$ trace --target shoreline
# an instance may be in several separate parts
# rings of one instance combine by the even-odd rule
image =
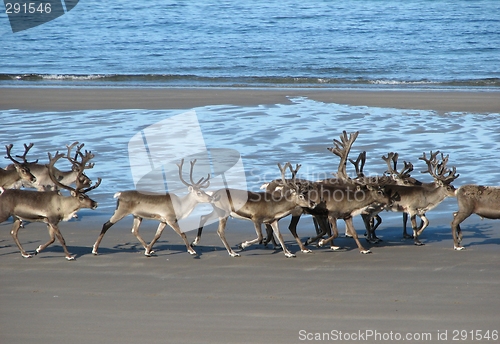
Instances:
[[[361,90],[309,89],[217,88],[100,88],[87,87],[75,88],[53,87],[0,87],[0,110],[18,109],[28,111],[59,111],[121,109],[186,109],[210,105],[234,105],[239,106],[285,104],[291,103],[290,97],[305,97],[320,102],[362,106],[422,110],[433,110],[439,112],[500,113],[500,92],[491,91],[401,90]]]

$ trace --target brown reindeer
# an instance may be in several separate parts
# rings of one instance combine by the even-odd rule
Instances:
[[[53,169],[53,175],[59,182],[65,185],[70,185],[76,183],[77,177],[81,186],[85,187],[89,187],[92,182],[81,170],[93,168],[94,164],[90,163],[83,165],[78,162],[78,159],[84,155],[81,151],[84,145],[83,143],[78,146],[78,142],[75,142],[67,147],[67,153],[66,158],[71,164],[72,168],[68,171],[62,171],[55,167]],[[31,162],[26,164],[32,174],[36,177],[35,181],[20,180],[14,184],[13,188],[21,188],[22,186],[28,188],[35,188],[39,191],[54,191],[58,189],[57,185],[51,179],[48,172],[47,165],[36,162]],[[15,165],[11,164],[5,169],[10,170],[15,170]],[[71,151],[76,145],[77,148],[73,158]],[[92,154],[90,151],[85,151],[86,156]]]
[[[24,154],[21,156],[16,156],[23,159],[23,163],[16,160],[11,156],[11,151],[14,145],[6,145],[7,154],[6,158],[10,159],[13,163],[11,168],[4,169],[0,168],[0,187],[7,189],[8,188],[13,188],[20,181],[32,183],[36,181],[36,177],[31,173],[29,167],[30,163],[26,161],[26,156],[29,150],[33,147],[33,142],[28,145],[24,144],[25,150]]]
[[[256,239],[246,241],[240,244],[240,248],[244,249],[255,243],[262,242],[263,238],[262,233],[262,224],[269,225],[272,229],[274,234],[278,239],[286,257],[296,257],[286,247],[279,229],[278,222],[281,218],[289,215],[297,206],[302,207],[314,208],[316,205],[309,197],[310,185],[295,183],[294,179],[288,181],[285,177],[286,169],[291,165],[287,162],[283,167],[278,163],[281,172],[282,180],[280,187],[284,189],[277,192],[253,192],[244,190],[230,189],[220,189],[213,194],[214,202],[213,201],[214,212],[201,217],[200,226],[197,237],[193,243],[195,245],[199,243],[204,225],[208,220],[215,217],[219,217],[219,226],[217,232],[221,239],[230,256],[235,257],[241,256],[237,253],[235,253],[228,243],[225,237],[225,230],[227,221],[229,216],[240,219],[252,221],[257,235]]]
[[[491,186],[473,185],[463,185],[455,192],[458,203],[458,211],[453,213],[454,218],[451,224],[452,234],[454,242],[454,250],[464,250],[466,247],[461,246],[462,236],[462,232],[460,226],[461,223],[472,214],[476,214],[482,218],[493,219],[500,219],[500,188]]]
[[[84,208],[96,209],[98,205],[95,201],[89,198],[86,193],[94,189],[100,185],[101,179],[92,187],[86,188],[78,183],[75,188],[63,184],[58,181],[54,175],[54,165],[64,154],[57,154],[52,158],[49,152],[49,162],[48,167],[49,175],[54,183],[61,189],[65,189],[70,191],[70,196],[64,196],[58,191],[39,191],[12,189],[0,189],[0,223],[5,221],[12,216],[14,220],[11,232],[13,238],[23,257],[28,258],[32,257],[32,254],[28,254],[23,248],[18,239],[18,231],[21,225],[21,221],[38,222],[42,222],[46,223],[49,231],[50,240],[36,249],[35,254],[37,254],[54,242],[56,237],[62,245],[67,260],[73,260],[74,256],[70,255],[65,243],[65,241],[58,227],[59,221],[67,221],[74,217],[79,209]],[[92,155],[82,156],[81,164],[84,164],[94,156]]]

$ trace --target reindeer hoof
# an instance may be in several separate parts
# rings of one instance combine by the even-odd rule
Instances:
[[[424,246],[425,244],[419,241],[418,241],[414,243],[416,246]]]
[[[312,250],[308,249],[305,249],[300,251],[303,253],[312,253]]]
[[[232,257],[240,257],[240,254],[233,252],[232,252],[228,254]]]
[[[32,258],[33,256],[33,255],[25,253],[22,253],[22,257],[25,258]]]
[[[197,255],[197,252],[193,250],[192,251],[188,251],[189,253],[189,254],[193,255]]]
[[[465,250],[466,248],[462,246],[454,246],[454,250],[459,251]]]
[[[289,253],[285,253],[285,256],[288,258],[294,258],[297,256],[295,254]]]
[[[334,251],[340,250],[342,248],[338,246],[331,246],[330,249]]]
[[[367,249],[369,250],[361,250],[360,253],[363,254],[368,254],[372,253],[371,250]]]
[[[321,247],[323,247],[324,243],[324,240],[322,239],[318,242],[318,246]]]
[[[66,258],[65,256],[66,260],[70,261],[75,260],[75,257],[73,256],[66,256]]]

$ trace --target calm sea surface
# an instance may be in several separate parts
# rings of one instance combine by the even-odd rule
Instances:
[[[462,88],[498,89],[500,85],[500,0],[459,1],[377,1],[373,0],[345,1],[300,1],[292,0],[270,1],[176,1],[160,0],[136,1],[109,1],[81,0],[75,8],[51,22],[23,31],[12,33],[3,2],[0,7],[0,86],[27,85],[162,86],[264,86],[277,87]]]

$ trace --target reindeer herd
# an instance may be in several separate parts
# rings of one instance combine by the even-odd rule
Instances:
[[[340,249],[333,242],[339,235],[336,220],[344,220],[346,227],[346,235],[353,238],[361,253],[371,253],[361,243],[353,224],[353,218],[359,214],[364,222],[366,240],[371,243],[379,242],[376,232],[382,221],[380,215],[382,211],[403,212],[403,236],[414,240],[415,245],[424,245],[418,238],[429,224],[426,213],[436,207],[447,197],[457,197],[458,211],[454,213],[451,227],[455,250],[463,250],[460,224],[472,214],[491,219],[500,219],[500,188],[476,185],[465,185],[456,189],[452,184],[458,177],[455,167],[448,168],[448,157],[439,152],[430,152],[429,157],[424,153],[419,159],[425,162],[427,170],[422,172],[432,175],[433,182],[427,183],[421,182],[411,176],[413,165],[405,161],[403,170],[397,170],[398,154],[392,152],[382,157],[388,168],[382,175],[366,176],[363,171],[366,160],[366,152],[360,153],[356,160],[349,159],[349,154],[359,132],[349,133],[344,132],[329,150],[340,159],[337,171],[332,178],[313,181],[296,178],[301,165],[278,164],[281,177],[264,184],[259,192],[225,188],[209,192],[210,174],[195,181],[193,176],[196,160],[190,162],[189,182],[183,178],[183,158],[178,165],[179,180],[187,187],[187,194],[181,197],[172,193],[158,194],[148,194],[133,190],[117,192],[114,196],[117,200],[116,210],[109,220],[105,223],[92,249],[92,254],[97,255],[99,246],[106,232],[117,222],[129,215],[133,216],[132,232],[144,247],[146,257],[154,254],[153,247],[168,224],[181,237],[189,253],[196,256],[195,246],[200,244],[203,227],[208,220],[217,218],[219,222],[217,233],[231,257],[239,256],[227,241],[225,231],[229,216],[253,222],[257,237],[239,244],[241,250],[255,243],[267,244],[271,241],[278,247],[277,239],[286,257],[296,257],[287,249],[277,222],[291,214],[289,229],[302,252],[309,253],[308,245],[316,242],[319,247],[329,243],[332,250]],[[73,260],[58,226],[60,221],[67,221],[77,216],[78,209],[87,208],[94,209],[99,205],[86,194],[100,185],[100,177],[94,185],[84,172],[95,165],[90,162],[95,156],[89,151],[81,151],[84,145],[77,142],[67,146],[66,154],[58,152],[53,156],[48,152],[48,163],[28,162],[27,155],[33,144],[25,145],[23,155],[12,156],[13,144],[6,146],[6,157],[13,163],[0,170],[0,224],[13,217],[11,234],[23,257],[28,258],[33,256],[24,250],[18,238],[18,232],[25,222],[43,222],[47,224],[50,240],[36,249],[35,255],[53,243],[57,238],[64,250],[66,259]],[[213,209],[211,213],[201,216],[197,237],[191,244],[177,222],[189,216],[199,203],[209,203]],[[297,225],[302,214],[310,214],[316,227],[316,235],[303,243],[297,233]],[[152,219],[160,222],[153,240],[148,244],[139,233],[139,227],[143,219]],[[62,158],[68,160],[73,168],[69,171],[61,171],[54,166]],[[350,177],[347,171],[347,161],[354,166],[356,176]],[[406,223],[409,215],[413,234],[407,234]],[[263,223],[266,229],[266,238],[262,233]],[[417,215],[421,221],[417,225]],[[291,176],[287,179],[288,170]]]

